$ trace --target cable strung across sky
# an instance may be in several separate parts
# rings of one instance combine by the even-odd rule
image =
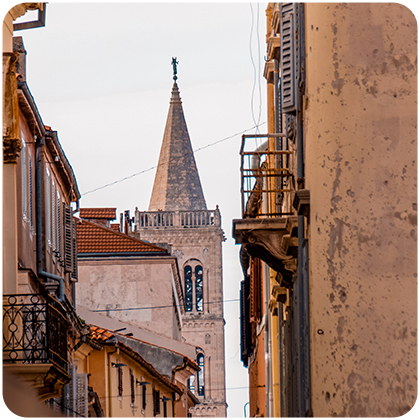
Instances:
[[[158,167],[158,165],[154,166],[131,175],[123,178],[104,185],[88,191],[82,194],[82,197],[92,193],[103,189],[121,182],[125,181],[134,177],[148,172]],[[194,150],[193,153],[200,151],[218,144],[235,137],[243,134],[261,126],[267,123],[265,122],[254,126],[241,132],[235,134],[214,142],[201,147]]]

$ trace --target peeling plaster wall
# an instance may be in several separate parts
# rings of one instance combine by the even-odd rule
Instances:
[[[414,404],[417,393],[417,197],[416,193],[417,141],[417,26],[413,14],[403,5],[370,3],[326,4],[307,3],[306,12],[307,86],[307,105],[304,113],[305,135],[305,181],[311,195],[311,212],[308,230],[310,249],[310,318],[312,398],[314,416],[398,416],[407,412]]]

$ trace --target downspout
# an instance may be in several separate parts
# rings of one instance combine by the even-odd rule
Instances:
[[[299,297],[301,301],[299,303],[299,319],[298,323],[299,327],[299,345],[300,359],[298,368],[299,376],[301,383],[298,394],[299,399],[298,404],[298,416],[313,416],[312,410],[311,391],[310,359],[309,314],[309,280],[308,275],[304,276],[303,272],[308,263],[308,255],[303,249],[305,242],[305,220],[303,215],[298,215],[298,251],[297,280],[299,283]],[[304,177],[303,118],[303,104],[305,81],[305,73],[306,69],[305,62],[305,4],[298,4],[300,17],[298,23],[299,45],[299,49],[301,68],[298,81],[299,99],[297,102],[297,163],[297,189],[301,189],[305,188]]]
[[[266,319],[264,331],[265,353],[265,360],[266,382],[266,403],[267,417],[272,417],[273,407],[273,395],[272,366],[272,354],[271,331],[271,319],[269,307],[270,295],[270,277],[269,268],[266,264],[264,268],[265,286],[265,315]]]
[[[63,278],[57,275],[43,271],[42,239],[42,196],[41,173],[41,148],[45,143],[45,138],[43,137],[39,140],[35,137],[36,145],[36,156],[35,175],[36,187],[35,191],[36,211],[36,229],[37,231],[36,238],[37,271],[38,277],[44,277],[58,282],[58,301],[63,302],[65,298],[64,289],[64,282]]]

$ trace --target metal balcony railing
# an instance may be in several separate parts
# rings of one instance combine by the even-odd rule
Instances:
[[[51,363],[62,371],[67,372],[67,321],[64,310],[60,303],[50,296],[42,294],[17,294],[13,295],[3,295],[3,364],[22,364]]]
[[[285,134],[259,134],[255,135],[243,135],[240,153],[241,157],[241,188],[242,212],[243,218],[251,218],[260,216],[275,217],[294,214],[292,206],[291,194],[295,189],[295,184],[294,175],[292,169],[292,156],[293,152],[289,149],[289,143]],[[251,145],[250,139],[256,139],[258,138],[267,138],[266,142],[258,146],[255,143]],[[275,150],[269,150],[268,141],[271,137],[274,140]]]

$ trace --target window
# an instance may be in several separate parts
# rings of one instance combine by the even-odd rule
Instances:
[[[146,408],[147,402],[146,398],[147,396],[146,389],[146,385],[142,385],[142,409],[145,410]]]
[[[46,169],[46,227],[47,239],[48,245],[51,245],[51,176],[49,171],[47,167]]]
[[[53,179],[51,182],[51,202],[52,222],[52,239],[51,241],[53,249],[55,252],[57,247],[56,238],[57,233],[56,230],[57,219],[56,204],[56,192],[55,183]]]
[[[29,179],[29,218],[31,230],[32,233],[34,233],[34,226],[33,207],[33,189],[32,176],[33,178],[32,169],[32,160],[30,155],[28,155],[28,159]]]
[[[186,310],[187,312],[191,312],[193,308],[193,290],[192,271],[191,266],[187,265],[184,270],[185,276],[185,290]]]
[[[25,142],[22,137],[22,149],[21,153],[22,173],[22,209],[23,217],[26,221],[27,217],[27,155],[26,146]]]
[[[165,399],[163,402],[163,417],[167,417],[167,402]]]
[[[194,395],[195,391],[195,376],[193,375],[192,374],[188,380],[188,386],[190,390]]]
[[[194,310],[197,312],[204,312],[203,275],[203,268],[201,264],[198,260],[191,260],[184,268],[185,290],[186,312],[191,312]]]
[[[199,396],[203,396],[205,395],[204,390],[204,354],[200,353],[197,356],[197,363],[201,370],[197,372],[197,376],[198,394]]]
[[[195,281],[196,303],[196,308],[197,312],[203,312],[203,269],[201,265],[199,265],[195,267]]]
[[[153,389],[153,402],[154,416],[160,414],[160,391]]]
[[[122,367],[118,367],[118,399],[120,400],[122,399],[123,391],[123,374]]]
[[[132,371],[130,368],[130,379],[131,397],[131,407],[134,407],[135,399],[135,385],[134,376]]]

